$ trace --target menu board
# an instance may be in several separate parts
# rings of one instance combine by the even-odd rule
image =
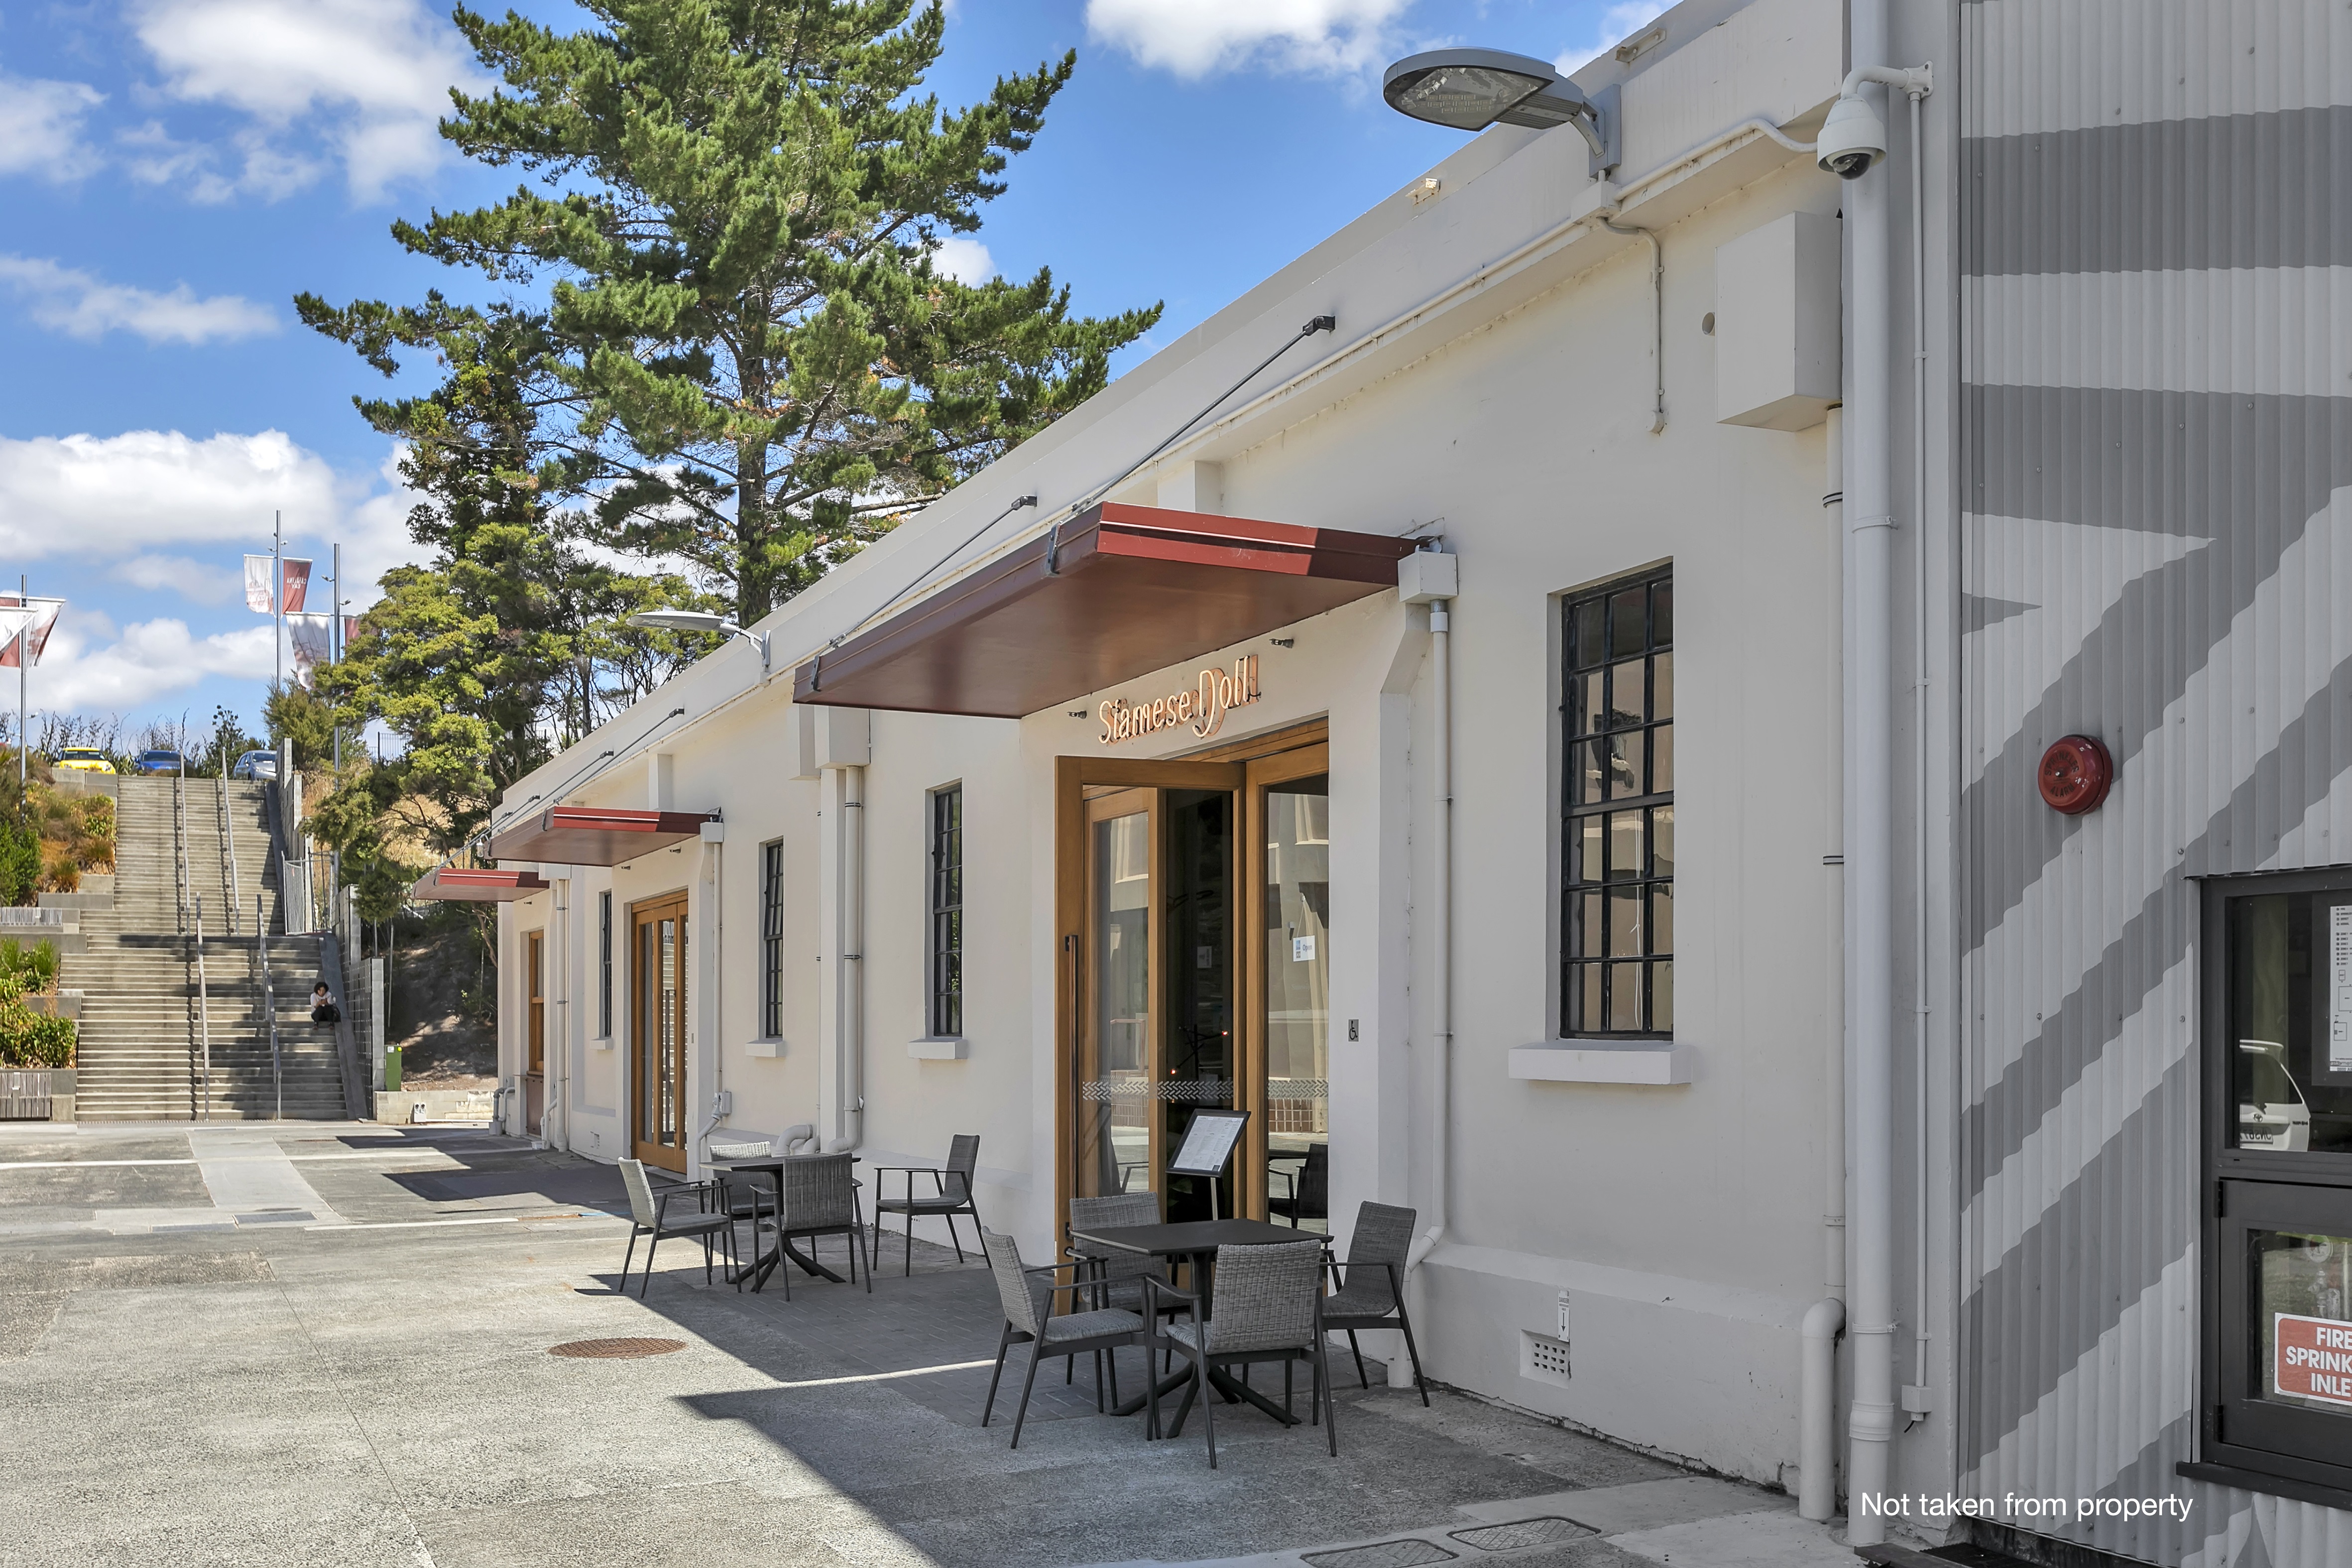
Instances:
[[[2352,905],[2336,905],[2329,909],[2329,1014],[2327,1055],[2330,1072],[2352,1073]]]
[[[1247,1111],[1203,1109],[1195,1113],[1178,1152],[1167,1168],[1175,1174],[1214,1175],[1222,1173],[1247,1118]]]

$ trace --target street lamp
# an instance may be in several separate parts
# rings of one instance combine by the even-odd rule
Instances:
[[[749,630],[722,615],[713,612],[677,610],[640,611],[628,616],[629,625],[647,628],[710,633],[740,637],[751,643],[761,654],[763,681],[770,673],[771,648],[769,636]]]
[[[1613,87],[1595,100],[1544,60],[1504,51],[1456,47],[1417,54],[1391,65],[1383,78],[1383,97],[1393,109],[1413,118],[1463,131],[1481,131],[1496,122],[1543,130],[1563,124],[1572,125],[1588,144],[1593,174],[1600,175],[1615,167],[1619,159]]]

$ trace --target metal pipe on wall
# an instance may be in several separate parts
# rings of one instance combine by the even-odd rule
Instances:
[[[835,998],[834,1053],[836,1101],[832,1108],[832,1130],[824,1145],[827,1153],[855,1150],[864,1140],[863,886],[865,870],[864,765],[843,765],[827,770],[839,776],[835,819],[837,893],[834,939]]]
[[[1447,1228],[1451,1065],[1453,1036],[1451,1012],[1451,825],[1452,821],[1450,651],[1450,599],[1439,599],[1430,604],[1432,707],[1433,862],[1431,896],[1433,1089],[1431,1129],[1431,1199],[1433,1223],[1409,1251],[1406,1268],[1411,1275],[1444,1238]]]

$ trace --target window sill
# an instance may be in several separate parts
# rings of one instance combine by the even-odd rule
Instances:
[[[1570,1037],[1515,1047],[1509,1053],[1509,1077],[1522,1080],[1657,1086],[1686,1085],[1696,1079],[1696,1048],[1680,1042],[1659,1040],[1616,1041]]]
[[[591,1039],[588,1043],[590,1050],[603,1052],[610,1051],[614,1048],[615,1041],[611,1036]]]
[[[968,1060],[969,1042],[965,1037],[924,1037],[908,1042],[908,1051],[910,1058],[924,1060]]]
[[[782,1058],[786,1053],[786,1044],[782,1038],[763,1038],[748,1041],[745,1047],[747,1056],[757,1058]]]
[[[2224,1464],[2183,1461],[2176,1466],[2176,1473],[2188,1479],[2203,1481],[2250,1492],[2286,1498],[2340,1510],[2352,1510],[2352,1491],[2317,1482],[2300,1480]]]

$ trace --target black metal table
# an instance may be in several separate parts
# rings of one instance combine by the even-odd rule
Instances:
[[[1189,1258],[1192,1265],[1192,1289],[1202,1299],[1202,1316],[1206,1319],[1213,1313],[1213,1258],[1218,1247],[1291,1244],[1309,1238],[1328,1243],[1328,1237],[1266,1222],[1248,1219],[1220,1219],[1070,1231],[1072,1240],[1122,1251],[1160,1257]],[[1298,1418],[1242,1381],[1213,1368],[1207,1379],[1231,1403],[1248,1402],[1286,1425],[1298,1425]],[[1156,1392],[1164,1395],[1186,1386],[1192,1379],[1190,1371],[1163,1379]],[[1117,1406],[1115,1415],[1133,1415],[1145,1407],[1147,1396],[1139,1395]],[[1146,1378],[1150,1376],[1147,1352]]]
[[[759,1251],[757,1235],[753,1236],[753,1259],[736,1268],[728,1277],[730,1284],[753,1278],[756,1290],[774,1267],[787,1259],[798,1265],[805,1274],[838,1283],[846,1283],[843,1277],[795,1247],[780,1228],[775,1247],[763,1254]],[[745,1159],[705,1161],[707,1170],[723,1173],[768,1172],[781,1209],[784,1167],[793,1160],[831,1156],[803,1154],[756,1156]],[[851,1235],[851,1245],[857,1245],[855,1234]],[[853,1165],[861,1162],[853,1157]]]

